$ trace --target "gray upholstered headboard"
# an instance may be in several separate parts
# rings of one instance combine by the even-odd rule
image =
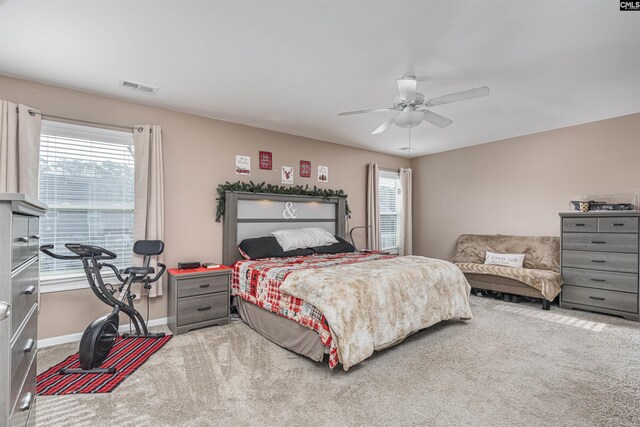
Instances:
[[[226,202],[223,222],[223,265],[230,265],[242,258],[236,246],[246,238],[266,236],[273,231],[286,228],[321,227],[340,237],[345,237],[345,197],[334,197],[325,199],[321,197],[308,196],[252,193],[227,191],[225,195]]]

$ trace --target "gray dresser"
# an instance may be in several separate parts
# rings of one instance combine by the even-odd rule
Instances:
[[[193,329],[214,325],[224,325],[229,322],[230,302],[230,277],[232,270],[228,268],[207,270],[203,268],[194,271],[173,269],[169,269],[169,281],[168,292],[169,296],[168,325],[174,335],[179,335]]]
[[[639,254],[639,222],[640,212],[636,211],[580,212],[561,213],[562,241],[561,269],[564,282],[559,305],[564,308],[573,308],[618,315],[630,320],[640,321],[639,310],[639,283],[638,278]]]
[[[35,425],[37,329],[39,279],[39,217],[45,214],[45,206],[30,197],[20,194],[0,193],[0,426],[14,426]]]

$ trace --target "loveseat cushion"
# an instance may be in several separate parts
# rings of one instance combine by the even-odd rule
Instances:
[[[562,278],[560,273],[549,270],[539,269],[518,268],[493,265],[488,265],[469,262],[453,262],[465,273],[490,275],[517,280],[530,286],[539,291],[547,300],[552,301],[560,293],[562,284]]]
[[[492,235],[462,234],[458,240],[452,262],[484,264],[486,251],[504,254],[525,254],[524,265],[525,269],[551,270],[559,273],[560,241],[558,237],[546,236],[526,236]]]

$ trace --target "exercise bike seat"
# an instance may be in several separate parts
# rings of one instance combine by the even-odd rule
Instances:
[[[125,274],[144,275],[154,274],[155,270],[153,267],[145,267],[143,266],[139,267],[131,266],[133,267],[128,267],[121,271]]]

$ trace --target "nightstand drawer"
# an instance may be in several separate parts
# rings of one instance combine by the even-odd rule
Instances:
[[[638,233],[638,217],[603,217],[598,219],[598,231],[601,232],[624,233]]]
[[[183,298],[179,299],[177,303],[178,307],[177,322],[177,326],[182,326],[216,319],[228,317],[228,304],[229,296],[228,292],[221,292],[221,293]]]
[[[562,232],[597,232],[597,218],[563,218],[562,223]]]
[[[638,254],[613,253],[586,251],[562,250],[562,265],[566,267],[583,268],[595,270],[614,271],[621,272],[634,273],[638,273]]]
[[[594,233],[564,233],[562,241],[563,249],[611,252],[634,253],[638,253],[638,238],[637,234]]]
[[[191,278],[179,279],[177,281],[177,296],[180,298],[219,292],[227,292],[229,286],[228,281],[230,277],[226,274],[222,275],[218,275],[200,276]]]
[[[562,271],[563,280],[565,284],[594,288],[612,290],[624,292],[638,292],[638,275],[636,274],[601,271],[582,269],[564,268]]]
[[[587,288],[569,285],[562,286],[562,301],[570,303],[577,304],[599,308],[603,308],[633,313],[638,313],[638,295],[636,294],[596,289]]]

